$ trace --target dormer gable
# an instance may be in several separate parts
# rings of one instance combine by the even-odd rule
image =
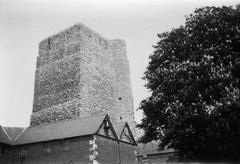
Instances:
[[[111,122],[108,115],[107,115],[103,121],[96,134],[104,136],[109,138],[116,139],[117,139],[117,137],[116,132],[115,132]]]
[[[125,142],[136,145],[136,142],[131,131],[127,122],[125,123],[127,124],[125,124],[119,137],[119,140]]]

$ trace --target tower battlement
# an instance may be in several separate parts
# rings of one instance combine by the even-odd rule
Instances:
[[[117,121],[128,121],[130,125],[134,122],[133,107],[133,102],[129,69],[129,64],[127,58],[126,45],[125,41],[117,39],[115,40],[109,40],[82,24],[76,24],[56,34],[45,39],[39,43],[39,54],[37,58],[34,93],[33,110],[31,117],[31,126],[68,119],[77,118],[103,113],[108,113],[111,117]]]

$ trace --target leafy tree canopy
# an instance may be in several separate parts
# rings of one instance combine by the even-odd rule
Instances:
[[[197,9],[191,14],[186,19],[185,25],[164,33],[158,34],[159,42],[155,45],[153,54],[149,57],[150,61],[144,76],[147,81],[146,87],[152,92],[151,96],[141,102],[140,107],[143,111],[144,115],[142,122],[138,127],[144,129],[145,134],[139,141],[146,143],[155,140],[160,140],[160,147],[166,146],[178,150],[181,158],[201,160],[239,160],[240,150],[240,12],[239,7],[235,8],[222,6],[224,7],[205,7]]]

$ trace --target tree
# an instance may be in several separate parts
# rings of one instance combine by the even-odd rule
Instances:
[[[143,110],[144,117],[138,127],[144,129],[145,133],[139,141],[146,143],[155,140],[160,141],[160,147],[168,146],[179,151],[179,156],[183,159],[206,160],[239,160],[240,148],[240,13],[239,6],[235,8],[222,6],[224,7],[205,7],[197,9],[186,18],[185,25],[164,33],[158,34],[159,42],[155,45],[153,54],[149,57],[150,61],[144,76],[147,81],[146,87],[151,91],[151,96],[142,101],[139,108]]]

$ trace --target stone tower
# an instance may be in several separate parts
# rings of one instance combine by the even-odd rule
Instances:
[[[104,113],[108,113],[113,120],[118,121],[128,121],[130,126],[134,127],[134,119],[133,100],[130,80],[129,65],[126,53],[126,43],[122,40],[110,40],[105,38],[82,24],[76,24],[66,29],[61,32],[47,38],[40,42],[39,47],[39,54],[37,58],[37,63],[35,75],[35,81],[34,94],[33,109],[31,117],[31,126],[43,124],[62,120],[66,119],[77,118]]]

